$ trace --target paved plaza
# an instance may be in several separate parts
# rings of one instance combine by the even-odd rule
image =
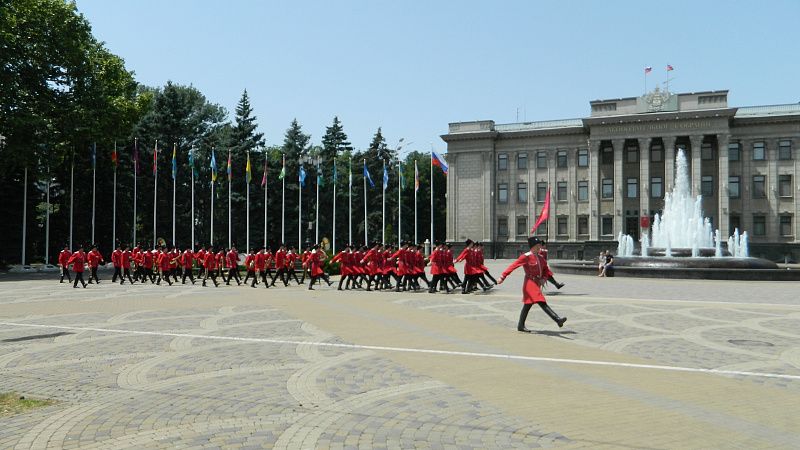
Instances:
[[[0,390],[59,400],[57,404],[0,420],[0,449],[55,448],[454,448],[799,448],[800,439],[800,283],[736,282],[558,276],[567,287],[548,296],[552,309],[569,319],[561,330],[537,308],[530,311],[527,334],[515,332],[522,272],[488,293],[478,295],[343,291],[332,289],[220,287],[99,284],[79,290],[42,276],[23,281],[10,275],[0,276]],[[508,261],[496,261],[488,265],[496,277]]]

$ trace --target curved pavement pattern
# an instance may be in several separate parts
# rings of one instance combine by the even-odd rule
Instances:
[[[570,320],[559,330],[537,307],[528,318],[531,336],[515,332],[521,279],[520,274],[485,295],[341,292],[324,287],[312,292],[297,287],[272,289],[99,285],[83,290],[44,280],[0,282],[0,390],[58,399],[60,403],[22,415],[0,418],[0,448],[534,448],[538,447],[597,448],[797,448],[800,438],[800,302],[796,283],[745,283],[562,276],[568,287],[549,296],[552,307]],[[725,370],[727,374],[662,370],[655,366]],[[499,273],[501,262],[489,266]]]

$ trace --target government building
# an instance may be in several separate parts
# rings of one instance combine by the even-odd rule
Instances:
[[[799,187],[797,180],[800,175],[800,103],[766,106],[728,107],[728,90],[675,94],[657,88],[644,96],[590,101],[591,115],[585,118],[504,124],[496,124],[492,120],[450,123],[448,133],[441,137],[447,144],[447,160],[449,164],[447,207],[447,241],[458,242],[468,238],[486,243],[487,257],[515,257],[525,246],[527,236],[551,189],[550,218],[536,233],[548,241],[551,256],[570,259],[591,259],[604,248],[615,252],[617,235],[622,232],[639,239],[663,207],[665,193],[671,190],[675,177],[675,156],[683,148],[688,161],[693,195],[702,195],[703,213],[726,239],[736,228],[749,234],[751,255],[776,260],[800,260]]]

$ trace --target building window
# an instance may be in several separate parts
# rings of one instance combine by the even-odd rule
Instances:
[[[779,186],[778,188],[780,197],[792,197],[792,175],[779,175]]]
[[[563,150],[559,150],[557,153],[557,167],[560,168],[566,168],[568,164],[567,165],[568,161],[567,151]]]
[[[613,234],[613,217],[607,216],[603,216],[601,222],[601,234],[605,236],[609,236]]]
[[[602,180],[602,186],[601,195],[603,199],[609,199],[613,198],[613,180],[607,178]]]
[[[736,215],[731,215],[729,218],[729,231],[734,234],[735,230],[741,230],[741,221],[740,216]]]
[[[663,177],[651,177],[651,181],[650,188],[651,198],[662,198],[663,194]]]
[[[614,160],[614,156],[613,147],[604,147],[601,151],[601,160],[602,164],[613,164]]]
[[[766,159],[765,148],[765,144],[762,140],[762,142],[757,142],[753,143],[753,160],[764,160]]]
[[[701,159],[704,160],[713,160],[714,158],[713,148],[711,144],[712,143],[703,143],[701,146]]]
[[[629,163],[634,163],[638,162],[639,158],[638,154],[639,156],[638,148],[634,146],[630,146],[626,148],[626,162]]]
[[[737,141],[737,143],[730,143],[728,146],[728,155],[729,161],[740,161],[740,145]]]
[[[578,219],[578,234],[581,235],[588,235],[589,233],[589,218],[586,216],[579,216]]]
[[[522,183],[517,183],[517,201],[520,203],[527,203],[527,183],[521,182]]]
[[[728,184],[728,192],[729,198],[737,199],[740,198],[740,176],[730,176]]]
[[[705,197],[709,197],[713,196],[714,191],[713,186],[713,176],[701,176],[701,195]]]
[[[578,166],[581,167],[588,167],[589,163],[589,153],[587,149],[579,149],[578,152]]]
[[[505,153],[499,153],[498,156],[498,170],[508,170],[508,155]]]
[[[518,218],[517,216],[516,231],[516,235],[521,236],[527,236],[528,232],[527,225],[527,217],[523,216],[519,216]]]
[[[765,191],[765,176],[761,175],[754,175],[753,178],[752,198],[766,198]]]
[[[567,182],[563,181],[561,181],[557,183],[557,201],[566,201],[567,199]]]
[[[507,237],[508,235],[508,219],[505,217],[499,217],[498,220],[498,228],[497,235],[503,237]]]
[[[578,184],[578,201],[579,201],[583,202],[588,201],[588,181],[579,181]]]
[[[527,157],[527,153],[518,153],[517,158],[517,169],[522,169],[524,170],[528,168]]]
[[[762,236],[766,235],[766,216],[762,215],[753,215],[753,234],[757,236]]]
[[[499,183],[498,186],[498,202],[501,203],[507,203],[508,201],[508,184],[506,183]]]
[[[626,181],[626,198],[637,198],[638,194],[638,178],[628,178]]]
[[[778,158],[781,160],[792,160],[792,154],[791,141],[787,140],[779,141],[778,148]]]
[[[541,169],[543,168],[547,168],[547,158],[546,151],[538,151],[536,156],[537,160],[537,168]]]
[[[664,156],[663,146],[656,144],[651,147],[650,154],[650,158],[651,162],[663,162]]]
[[[557,234],[560,235],[567,235],[568,233],[568,218],[563,216],[561,216],[557,218]]]
[[[779,228],[781,236],[793,236],[792,223],[792,216],[788,215],[781,215],[779,221],[780,219],[780,224]]]
[[[536,196],[537,202],[544,202],[547,196],[547,183],[545,182],[538,182],[537,185],[537,191]]]

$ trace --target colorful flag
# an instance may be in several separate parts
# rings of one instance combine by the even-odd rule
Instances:
[[[172,176],[173,180],[175,180],[177,176],[177,168],[176,149],[176,145],[175,143],[173,147],[172,164]]]
[[[156,142],[153,153],[153,162],[152,167],[154,177],[157,173],[157,156],[158,152],[157,141]]]
[[[402,162],[398,162],[398,176],[400,179],[401,186],[400,188],[404,190],[406,186],[406,182],[405,177],[402,171]]]
[[[227,163],[227,168],[226,168],[228,180],[231,181],[232,179],[232,174],[231,157],[231,153],[229,149],[229,151]]]
[[[666,71],[670,71],[674,70],[673,66],[672,66],[668,64],[666,67]]]
[[[417,162],[415,159],[415,169],[414,177],[415,175],[414,183],[414,187],[416,193],[419,190],[420,184],[419,174],[418,169]]]
[[[268,159],[266,154],[265,152],[264,172],[262,177],[261,186],[264,187],[266,186],[267,178],[268,162],[267,164]]]
[[[300,165],[299,174],[299,180],[301,187],[305,187],[305,184],[306,172],[302,164]]]
[[[212,178],[212,182],[216,181],[218,176],[216,159],[215,156],[215,150],[212,148],[211,162],[210,163]]]
[[[249,150],[247,154],[246,171],[246,183],[248,184],[250,183],[252,178],[251,167],[251,163],[249,154]]]
[[[138,144],[138,140],[135,139],[133,155],[133,162],[135,174],[137,177],[140,173],[139,161]]]
[[[647,74],[648,74],[652,71],[652,67],[650,66],[646,66],[644,69],[644,73]]]
[[[318,164],[317,167],[317,183],[319,186],[323,186],[324,184],[324,179],[322,169],[320,164]]]
[[[93,143],[91,147],[90,146],[90,151],[92,167],[94,169],[96,166],[96,143]]]
[[[449,174],[448,173],[449,167],[443,157],[438,154],[434,151],[431,152],[432,161],[433,165],[440,167],[445,175]]]
[[[117,169],[118,165],[118,155],[116,147],[116,143],[115,141],[114,147],[112,151],[111,159],[115,170]]]
[[[365,160],[364,159],[363,168],[363,175],[365,179],[369,182],[370,187],[374,187],[374,183],[367,168]]]
[[[193,146],[190,150],[189,155],[189,165],[193,175],[197,177],[197,171],[195,165],[194,154],[194,150]]]
[[[384,191],[387,189],[388,185],[389,177],[388,172],[384,163],[383,172],[383,189]]]
[[[531,235],[535,234],[536,229],[549,218],[550,202],[550,190],[548,186],[545,202],[541,212],[531,231]]]
[[[283,157],[282,168],[278,177],[281,181],[282,180],[285,178],[286,171],[285,170],[285,156]]]

